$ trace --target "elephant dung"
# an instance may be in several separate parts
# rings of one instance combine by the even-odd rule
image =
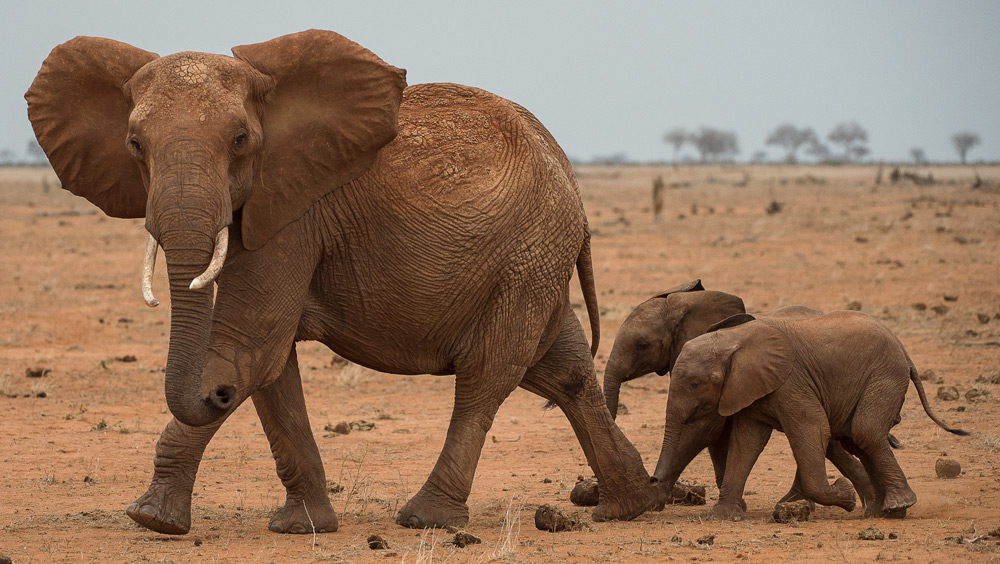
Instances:
[[[677,482],[673,487],[667,500],[667,503],[673,505],[686,505],[693,506],[706,504],[706,488],[704,485],[684,483],[685,482]]]
[[[552,532],[571,531],[578,531],[584,529],[586,526],[579,514],[573,514],[567,515],[557,508],[548,504],[543,504],[536,510],[534,518],[536,528],[540,530]]]
[[[858,536],[859,540],[884,540],[885,536],[883,532],[879,529],[874,527],[870,527],[860,531]]]
[[[802,500],[780,503],[776,504],[772,517],[776,523],[790,523],[808,521],[812,510],[812,506],[808,500]]]
[[[985,388],[978,388],[974,387],[967,390],[965,397],[967,401],[971,403],[988,400],[991,394],[989,390]]]
[[[483,541],[477,537],[464,531],[457,531],[450,543],[459,548],[464,548],[469,545],[475,544],[479,544]]]
[[[585,479],[581,477],[576,484],[570,494],[570,500],[574,505],[583,506],[596,506],[599,502],[599,485],[596,477]]]
[[[387,541],[379,535],[373,534],[367,538],[368,545],[371,550],[384,550],[389,548]]]
[[[940,386],[937,391],[937,399],[944,401],[956,401],[959,397],[959,393],[957,389],[953,386]]]
[[[935,470],[937,477],[947,479],[957,478],[961,473],[961,467],[959,462],[951,459],[941,458],[936,461]]]

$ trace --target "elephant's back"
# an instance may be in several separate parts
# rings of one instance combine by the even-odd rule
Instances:
[[[575,201],[578,221],[585,221],[579,194],[569,161],[549,133],[531,113],[515,103],[481,89],[450,83],[432,83],[411,86],[405,89],[399,112],[399,131],[397,137],[381,151],[373,170],[383,176],[384,188],[394,196],[406,198],[416,206],[429,205],[429,210],[459,213],[485,213],[488,220],[491,210],[538,208],[543,212],[566,207]]]

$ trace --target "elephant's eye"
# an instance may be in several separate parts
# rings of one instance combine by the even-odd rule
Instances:
[[[636,346],[636,350],[640,352],[647,351],[650,347],[649,343],[645,342],[638,342]]]
[[[699,384],[698,382],[693,382],[690,384],[690,388],[693,390],[698,388]]]
[[[234,138],[233,143],[233,147],[238,150],[243,148],[245,145],[248,137],[246,132],[239,132]]]
[[[134,138],[129,138],[128,143],[129,149],[137,156],[141,156],[143,153],[143,147],[141,143],[137,139],[133,137]]]

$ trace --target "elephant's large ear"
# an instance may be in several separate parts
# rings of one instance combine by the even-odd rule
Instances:
[[[674,287],[668,290],[659,293],[654,296],[654,298],[664,298],[674,293],[698,291],[704,291],[705,289],[700,279],[697,279]]]
[[[721,416],[730,416],[747,407],[754,402],[780,387],[790,372],[794,361],[794,353],[786,337],[777,328],[758,320],[716,333],[720,339],[736,344],[723,385],[718,410]]]
[[[145,213],[146,193],[139,168],[126,149],[126,141],[130,108],[123,87],[138,69],[159,56],[114,40],[90,37],[77,37],[52,49],[25,95],[28,105],[28,116],[38,140],[65,189],[90,201],[110,216],[128,218],[143,217]]]
[[[262,118],[264,140],[259,173],[250,196],[243,209],[243,242],[250,249],[259,248],[283,227],[296,219],[327,193],[357,178],[371,166],[379,149],[396,137],[398,126],[398,111],[405,85],[405,71],[389,65],[368,50],[336,33],[318,30],[309,30],[260,43],[233,48],[234,55],[274,80],[274,89],[267,95]]]

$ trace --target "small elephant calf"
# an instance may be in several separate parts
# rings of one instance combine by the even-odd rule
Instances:
[[[803,497],[820,504],[841,506],[849,511],[855,507],[853,488],[843,480],[828,484],[824,460],[832,440],[837,440],[861,461],[874,486],[875,499],[867,514],[878,516],[900,516],[917,500],[890,448],[889,430],[897,422],[909,382],[914,384],[925,412],[935,423],[953,434],[968,435],[964,430],[949,428],[931,412],[917,371],[899,340],[877,320],[861,312],[841,311],[802,320],[757,319],[742,313],[719,324],[714,331],[689,341],[680,353],[671,373],[663,447],[654,477],[668,492],[692,457],[705,447],[704,437],[715,435],[727,424],[732,426],[718,503],[711,510],[715,517],[738,518],[745,510],[742,500],[746,479],[774,429],[786,433],[798,468]]]
[[[660,293],[638,305],[625,320],[619,330],[605,370],[604,391],[612,418],[617,415],[619,394],[622,383],[653,372],[662,375],[672,371],[678,356],[687,342],[710,331],[714,326],[735,315],[747,313],[741,297],[718,291],[706,290],[699,278]],[[857,459],[844,450],[838,441],[832,441],[826,455],[844,475],[849,478],[867,508],[874,501],[875,491],[867,474]],[[729,440],[729,427],[721,424],[703,437],[701,448],[689,454],[692,458],[705,447],[709,449],[715,471],[716,484],[720,486],[724,474]],[[794,305],[755,315],[762,318],[788,320],[807,319],[823,315],[822,311],[803,306]],[[802,499],[800,480],[796,479],[788,493],[779,502]],[[655,507],[661,509],[670,493],[670,489],[657,488],[658,498]]]

